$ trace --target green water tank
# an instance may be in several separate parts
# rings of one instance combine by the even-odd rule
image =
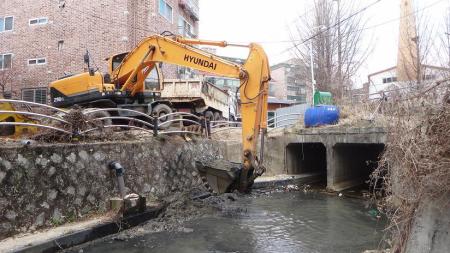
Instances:
[[[333,103],[332,98],[332,94],[329,92],[315,91],[314,96],[314,106],[321,105],[332,105]]]

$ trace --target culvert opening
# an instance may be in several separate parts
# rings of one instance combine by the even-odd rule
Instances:
[[[341,189],[346,189],[354,187],[362,187],[368,189],[370,185],[369,183],[370,175],[378,165],[381,154],[385,148],[385,144],[345,144],[341,143],[334,146],[334,150],[335,172],[333,182],[336,188]]]
[[[292,143],[286,146],[286,160],[287,174],[298,175],[315,175],[319,180],[317,181],[326,181],[327,162],[326,155],[326,147],[321,143]]]

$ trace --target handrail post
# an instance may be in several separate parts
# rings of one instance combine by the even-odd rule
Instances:
[[[154,116],[153,121],[153,135],[154,137],[158,136],[158,117]]]
[[[207,137],[208,138],[210,138],[211,134],[211,124],[210,120],[206,119],[205,118],[206,123]]]

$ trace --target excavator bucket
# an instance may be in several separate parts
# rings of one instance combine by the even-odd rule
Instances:
[[[196,164],[201,176],[206,179],[211,189],[215,192],[220,194],[232,191],[238,187],[240,174],[242,169],[242,164],[228,161],[224,160],[217,160],[210,162],[203,162],[197,161]]]

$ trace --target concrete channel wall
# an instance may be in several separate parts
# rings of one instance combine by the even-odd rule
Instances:
[[[384,149],[384,144],[386,141],[386,133],[385,129],[376,127],[364,128],[346,128],[335,127],[331,128],[318,128],[310,129],[290,130],[276,136],[269,136],[266,141],[264,163],[268,170],[266,174],[270,176],[284,174],[321,173],[326,177],[327,187],[331,190],[338,191],[362,184],[373,170],[380,155]]]
[[[368,179],[370,174],[377,165],[379,157],[384,149],[384,144],[386,141],[386,132],[384,128],[373,127],[365,128],[355,128],[333,127],[331,128],[316,128],[308,129],[290,130],[269,135],[265,142],[264,159],[264,165],[267,170],[264,176],[315,174],[322,174],[327,182],[327,188],[334,191],[339,191],[363,184]],[[240,162],[241,143],[234,141],[223,141],[222,146],[224,157],[235,162]]]
[[[119,196],[115,174],[107,168],[110,161],[117,161],[125,167],[125,184],[129,192],[139,193],[145,196],[164,196],[171,192],[185,189],[202,184],[194,165],[196,160],[208,160],[222,157],[220,147],[217,142],[210,140],[195,140],[187,142],[178,137],[168,138],[162,139],[151,139],[143,141],[131,142],[80,144],[32,145],[0,148],[0,239],[22,232],[28,232],[41,228],[56,225],[98,213],[102,213],[107,209],[109,197]]]

